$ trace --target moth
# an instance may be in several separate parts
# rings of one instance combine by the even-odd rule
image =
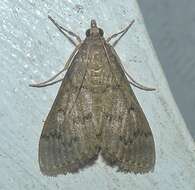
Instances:
[[[143,90],[153,90],[155,89],[146,87],[136,82],[125,70],[117,54],[114,49],[114,47],[133,24],[134,20],[123,30],[105,39],[103,30],[98,27],[95,20],[91,20],[91,26],[86,32],[86,38],[82,41],[79,36],[56,23],[49,15],[48,17],[59,30],[75,47],[75,49],[62,70],[57,74],[48,80],[37,84],[31,84],[30,87],[44,87],[62,81],[59,91],[45,122],[43,128],[39,143],[39,164],[41,172],[45,175],[50,176],[56,176],[60,174],[74,173],[85,167],[92,165],[100,154],[107,165],[118,167],[118,171],[124,172],[145,173],[153,170],[155,163],[155,146],[153,136],[147,120],[134,94],[130,85],[131,84]],[[67,71],[63,79],[55,79],[66,70]],[[109,41],[118,37],[111,46]],[[76,38],[77,44],[72,37]]]

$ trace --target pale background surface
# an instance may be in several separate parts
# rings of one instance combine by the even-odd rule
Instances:
[[[141,10],[143,14],[147,29],[151,38],[159,59],[164,71],[177,104],[194,139],[195,139],[195,27],[195,1],[193,0],[183,1],[185,0],[146,0],[138,0]]]
[[[0,150],[0,190],[29,190],[33,189],[40,190],[60,190],[64,189],[75,190],[97,189],[108,190],[124,190],[132,188],[142,190],[148,189],[163,190],[167,189],[172,190],[195,190],[195,146],[170,92],[169,88],[146,31],[137,4],[135,0],[113,1],[97,0],[93,1],[79,0],[70,1],[30,0],[2,0],[0,4],[0,56],[1,60],[0,79]],[[106,36],[118,31],[135,18],[136,22],[119,44],[116,49],[127,71],[138,81],[148,86],[157,87],[157,92],[145,92],[134,88],[134,90],[151,126],[155,140],[157,161],[154,173],[143,175],[125,174],[116,172],[116,170],[107,166],[100,160],[93,166],[73,175],[60,176],[56,178],[42,176],[39,170],[37,156],[39,138],[44,120],[55,98],[59,85],[41,89],[28,88],[28,84],[34,79],[37,81],[47,79],[61,69],[73,50],[72,46],[47,18],[48,14],[52,15],[59,23],[76,32],[83,38],[92,18],[96,19],[99,25],[104,29]]]

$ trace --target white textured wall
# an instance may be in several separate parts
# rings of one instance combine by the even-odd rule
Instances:
[[[160,61],[166,76],[172,92],[178,106],[186,122],[188,128],[192,135],[195,141],[195,72],[195,14],[195,1],[193,0],[183,1],[185,0],[163,0],[159,1],[153,0],[138,0],[142,11],[147,28]]]
[[[135,0],[126,0],[122,1],[114,0],[97,0],[93,1],[81,0],[68,1],[60,0],[39,0],[35,1],[31,0],[1,0],[0,5],[0,99],[0,190],[23,190],[34,189],[38,190],[45,189],[49,190],[66,189],[74,190],[99,189],[106,190],[119,189],[123,190],[128,189],[136,189],[143,190],[148,189],[191,190],[195,190],[195,147],[170,92],[165,78],[145,29],[144,24]],[[67,60],[73,49],[72,45],[59,33],[55,27],[47,18],[48,14],[52,15],[59,23],[76,32],[83,38],[85,31],[89,26],[91,18],[95,18],[100,26],[104,29],[106,36],[114,32],[118,31],[125,26],[134,18],[136,22],[119,44],[116,49],[124,65],[129,73],[138,81],[148,86],[152,86],[159,89],[155,92],[145,92],[134,88],[134,90],[139,100],[148,119],[154,135],[156,146],[157,160],[154,172],[144,175],[139,175],[118,173],[115,169],[111,168],[100,161],[98,161],[96,165],[86,169],[77,174],[71,175],[61,176],[54,178],[42,176],[39,170],[37,158],[38,143],[43,124],[42,122],[46,116],[51,106],[57,92],[59,85],[41,89],[28,88],[28,84],[34,79],[37,81],[47,79],[63,67],[65,60]]]

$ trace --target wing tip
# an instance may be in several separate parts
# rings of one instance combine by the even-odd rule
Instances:
[[[50,166],[48,167],[43,164],[39,161],[39,165],[41,173],[45,176],[55,177],[59,175],[65,175],[69,173],[75,174],[73,173],[78,173],[82,170],[93,165],[97,159],[98,158],[98,154],[95,154],[93,157],[87,160],[80,160],[80,162],[77,162],[65,165],[65,164],[56,165]]]
[[[112,167],[117,167],[117,172],[129,173],[140,174],[145,174],[151,172],[151,173],[154,172],[155,163],[155,159],[153,159],[150,161],[143,163],[145,162],[135,162],[125,161],[125,162],[121,160],[115,160],[113,156],[109,156],[104,154],[102,154],[103,159],[107,165],[111,166]]]

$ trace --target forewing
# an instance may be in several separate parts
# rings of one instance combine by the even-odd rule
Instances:
[[[155,162],[155,149],[153,137],[152,133],[147,120],[135,96],[123,71],[121,67],[119,58],[116,53],[112,47],[106,46],[106,49],[109,61],[110,68],[113,74],[113,76],[110,85],[103,97],[104,103],[103,118],[102,145],[102,151],[101,153],[105,161],[110,165],[114,165],[118,166],[119,171],[139,173],[144,173],[153,170]]]
[[[77,172],[78,170],[86,165],[92,164],[97,157],[99,150],[96,137],[93,132],[93,128],[92,113],[91,108],[92,104],[91,93],[87,89],[81,88],[83,81],[83,77],[85,74],[87,65],[86,65],[88,57],[89,49],[84,43],[78,52],[75,56],[65,76],[53,105],[48,115],[44,125],[40,139],[39,146],[39,162],[40,168],[43,174],[51,176],[55,176],[59,174],[65,174],[68,172]]]

